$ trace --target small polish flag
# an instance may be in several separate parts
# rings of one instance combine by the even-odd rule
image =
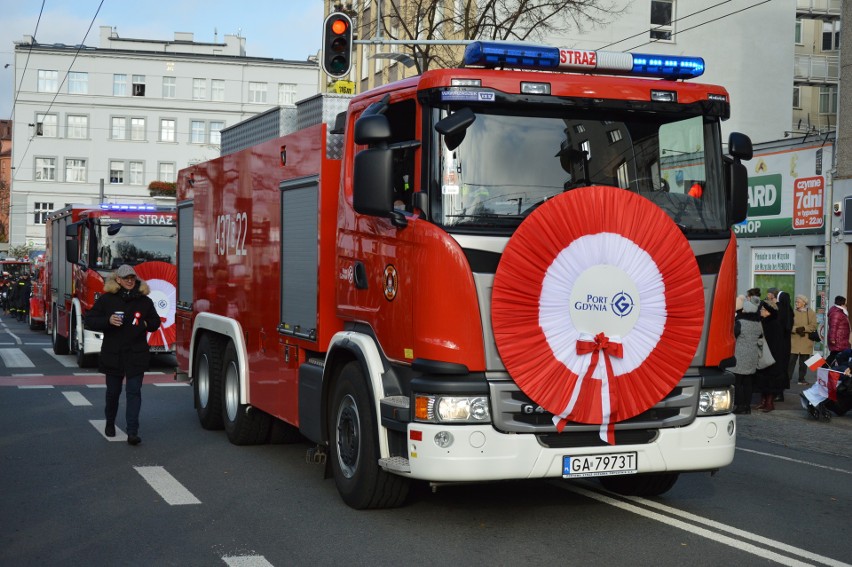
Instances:
[[[807,359],[805,363],[811,371],[815,371],[819,368],[826,364],[826,360],[819,354],[815,354]]]

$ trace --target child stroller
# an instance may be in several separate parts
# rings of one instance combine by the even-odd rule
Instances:
[[[837,369],[819,368],[817,372],[817,379],[813,386],[804,391],[800,395],[801,404],[810,417],[819,421],[830,421],[833,413],[841,417],[852,408],[852,377]]]

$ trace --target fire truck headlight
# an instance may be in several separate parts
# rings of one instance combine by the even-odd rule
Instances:
[[[723,387],[724,388],[701,389],[699,396],[699,401],[698,405],[699,415],[714,415],[728,413],[732,411],[733,407],[733,387]]]
[[[450,396],[430,394],[416,394],[415,399],[415,421],[438,423],[490,423],[490,409],[487,397],[481,396]]]

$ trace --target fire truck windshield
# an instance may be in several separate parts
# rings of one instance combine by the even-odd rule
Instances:
[[[176,225],[144,225],[111,223],[95,226],[95,235],[97,242],[97,254],[96,267],[100,270],[113,270],[123,264],[135,265],[150,261],[159,261],[175,264],[176,240]]]
[[[722,160],[718,121],[688,114],[620,114],[616,120],[612,113],[576,112],[572,114],[504,112],[482,106],[474,108],[476,118],[463,133],[455,132],[440,141],[438,170],[441,209],[433,214],[433,220],[450,230],[482,232],[512,230],[542,203],[563,192],[588,185],[609,185],[639,193],[661,207],[684,232],[697,234],[727,230]],[[440,118],[448,116],[449,111],[443,111]]]

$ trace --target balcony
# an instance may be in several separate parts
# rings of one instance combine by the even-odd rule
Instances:
[[[842,0],[797,0],[796,12],[797,18],[823,20],[835,20],[840,18],[841,12]]]
[[[794,84],[799,85],[817,86],[822,85],[837,85],[839,80],[839,56],[834,55],[830,56],[812,55],[795,55],[794,80]]]

